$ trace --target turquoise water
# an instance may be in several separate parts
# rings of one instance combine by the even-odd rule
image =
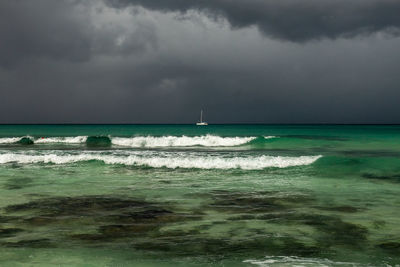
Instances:
[[[400,266],[400,126],[294,125],[212,125],[205,127],[181,125],[0,125],[0,266],[208,266]]]

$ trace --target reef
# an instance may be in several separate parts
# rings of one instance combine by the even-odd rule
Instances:
[[[281,195],[276,192],[261,192],[243,193],[239,192],[217,191],[213,191],[211,196],[214,201],[207,206],[211,208],[222,210],[225,212],[232,212],[236,213],[242,211],[249,213],[271,212],[276,211],[281,211],[285,209],[290,209],[302,204],[309,203],[314,199],[306,195]]]
[[[23,240],[16,242],[7,242],[2,244],[3,246],[10,247],[21,247],[40,248],[44,248],[55,247],[55,244],[49,239],[31,239],[29,240]]]
[[[343,205],[345,206],[341,206],[325,207],[316,207],[316,208],[321,210],[332,211],[348,213],[353,213],[358,212],[362,209],[359,208],[347,205]]]
[[[329,248],[331,246],[344,245],[355,247],[363,246],[367,239],[368,231],[366,227],[359,225],[343,221],[340,217],[333,215],[324,215],[316,213],[309,213],[299,212],[297,208],[303,206],[310,206],[314,202],[313,198],[306,195],[284,195],[274,192],[258,192],[250,193],[214,192],[214,202],[208,205],[209,207],[233,214],[235,215],[228,218],[228,220],[237,221],[261,220],[271,224],[288,225],[304,225],[314,228],[318,234],[315,239],[319,247]],[[350,206],[343,206],[325,207],[317,206],[317,209],[329,211],[350,212],[358,212],[360,209]]]
[[[0,228],[0,236],[1,238],[14,236],[18,233],[23,231],[22,229],[16,228]]]
[[[109,196],[44,197],[25,203],[6,206],[0,219],[0,246],[13,247],[51,247],[78,243],[83,246],[106,246],[114,243],[140,250],[165,252],[174,255],[212,255],[217,256],[230,254],[261,257],[266,254],[279,255],[314,256],[333,255],[338,246],[350,246],[356,250],[367,246],[368,230],[363,226],[344,221],[333,212],[359,212],[358,208],[347,206],[322,207],[315,205],[315,199],[307,194],[286,194],[279,192],[232,192],[219,190],[192,196],[203,200],[195,210],[178,209],[171,203],[158,203],[136,198]],[[299,236],[287,234],[282,235],[274,233],[274,225],[294,229],[299,228],[313,229],[312,234],[303,239]],[[398,243],[379,244],[379,248],[392,253],[398,250]],[[207,214],[216,212],[221,216],[214,219]],[[42,230],[49,234],[44,239],[41,235]],[[305,205],[311,209],[308,214],[304,210]],[[254,223],[255,226],[247,227],[248,223]],[[319,215],[320,210],[329,211]],[[30,239],[25,238],[28,231]]]
[[[47,227],[51,229],[63,228],[67,227],[64,238],[66,239],[88,241],[105,241],[131,237],[139,235],[143,236],[158,230],[163,226],[177,222],[200,219],[202,215],[190,213],[178,213],[159,206],[158,204],[136,199],[101,196],[79,196],[77,197],[62,197],[44,198],[21,204],[7,206],[3,209],[8,216],[2,216],[2,221],[18,225],[22,228],[0,230],[0,238],[16,234],[25,228],[34,229],[38,227]],[[48,244],[54,245],[53,242],[25,241],[22,240],[11,244],[7,243],[2,245],[9,246],[23,246],[25,243],[32,247],[32,242],[38,246],[45,246]],[[70,227],[73,225],[80,225],[79,228]]]

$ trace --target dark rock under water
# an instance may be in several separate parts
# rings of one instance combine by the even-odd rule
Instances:
[[[16,234],[26,227],[33,229],[37,227],[48,227],[51,229],[63,228],[67,225],[81,225],[81,228],[71,229],[65,232],[64,238],[85,241],[105,241],[130,237],[137,235],[146,235],[152,231],[156,231],[166,225],[177,222],[200,219],[202,215],[189,213],[177,213],[162,207],[159,204],[136,199],[99,196],[79,196],[77,197],[62,197],[44,198],[21,204],[6,206],[4,210],[8,216],[2,216],[4,222],[20,225],[22,229],[8,229],[0,230],[0,238],[3,237]],[[26,243],[15,244],[14,243],[9,246],[22,246]],[[45,246],[46,242],[41,242],[41,246]],[[87,231],[87,233],[75,233],[76,231],[81,232]],[[93,233],[93,228],[98,229]],[[14,215],[23,213],[25,215]],[[27,246],[31,246],[28,241]]]
[[[400,242],[385,242],[387,243],[382,243],[376,246],[390,253],[398,255],[400,254]]]
[[[337,206],[327,207],[323,207],[319,206],[315,208],[328,211],[334,211],[348,213],[354,213],[360,211],[361,209],[359,208],[347,205],[343,205],[345,206]]]
[[[10,247],[18,247],[22,248],[26,247],[33,248],[44,248],[55,247],[55,244],[49,239],[46,238],[42,239],[36,239],[22,240],[15,242],[9,242],[2,244],[3,246]]]
[[[260,192],[244,193],[240,192],[218,191],[212,191],[211,196],[214,201],[208,205],[209,208],[221,210],[227,212],[231,211],[232,212],[246,211],[248,213],[254,213],[278,211],[295,207],[299,204],[303,204],[310,203],[313,199],[312,197],[305,195],[281,195],[276,192]]]
[[[0,236],[1,238],[14,236],[18,233],[22,232],[24,230],[17,228],[0,228]]]
[[[78,242],[82,245],[95,246],[106,246],[113,243],[122,244],[142,251],[157,251],[170,254],[191,256],[200,255],[223,255],[228,254],[262,256],[267,252],[276,255],[293,255],[307,257],[334,255],[336,246],[349,246],[359,250],[366,246],[369,231],[363,226],[343,221],[340,217],[315,213],[305,213],[297,210],[298,206],[306,205],[315,206],[315,199],[306,195],[286,195],[275,192],[258,192],[248,193],[221,191],[213,191],[204,195],[209,197],[210,202],[205,203],[199,211],[175,211],[173,206],[134,198],[99,196],[57,197],[37,199],[26,203],[4,207],[0,223],[15,224],[14,228],[0,228],[0,246],[11,247],[31,247],[35,248],[52,247]],[[246,229],[246,236],[240,236],[241,227],[231,229],[230,234],[223,237],[212,236],[213,227],[227,227],[233,222],[241,224],[241,221],[246,222],[252,221],[260,223],[298,226],[315,228],[316,233],[312,237],[312,242],[305,242],[289,235],[278,236],[267,227],[255,229]],[[37,229],[44,229],[43,226],[58,234],[54,238],[50,237],[33,239],[23,239],[19,234]],[[204,216],[209,211],[216,211],[226,215],[227,220],[205,221]],[[398,251],[399,247],[397,243],[375,245],[390,254]],[[359,211],[349,207],[332,207],[332,210]],[[196,221],[190,228],[184,226]],[[7,236],[15,239],[6,241]],[[61,236],[57,231],[63,229]],[[324,211],[329,207],[322,207]]]

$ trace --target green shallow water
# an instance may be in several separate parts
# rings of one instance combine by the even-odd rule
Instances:
[[[0,265],[6,266],[208,266],[400,266],[400,126],[222,125],[199,127],[184,125],[76,125],[62,126],[32,125],[2,125],[0,131]],[[79,142],[39,142],[44,139],[83,136]],[[35,144],[22,144],[4,139],[28,137]],[[102,143],[86,144],[86,136],[101,136]],[[217,138],[247,138],[254,139],[228,139]]]

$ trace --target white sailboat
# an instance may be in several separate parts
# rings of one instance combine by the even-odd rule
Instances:
[[[201,110],[200,118],[200,122],[197,122],[196,125],[199,126],[205,126],[209,124],[207,122],[203,122],[203,110]]]

